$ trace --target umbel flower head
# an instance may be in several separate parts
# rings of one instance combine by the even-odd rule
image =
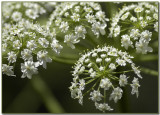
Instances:
[[[55,28],[57,34],[58,32],[60,37],[60,35],[62,35],[61,37],[65,39],[61,42],[67,43],[66,44],[73,49],[75,48],[74,44],[76,44],[80,42],[80,39],[85,39],[88,33],[93,34],[98,38],[100,35],[105,35],[105,29],[107,26],[106,20],[107,22],[108,20],[105,15],[105,14],[102,10],[100,5],[98,3],[90,2],[63,2],[59,5],[57,5],[55,10],[51,15],[49,21],[47,22],[47,26],[51,28]]]
[[[37,74],[38,72],[38,68],[41,64],[46,70],[47,66],[46,63],[51,62],[52,62],[52,60],[50,56],[51,54],[49,54],[48,49],[53,49],[53,53],[54,52],[57,54],[59,54],[62,47],[55,38],[54,33],[50,33],[50,31],[46,28],[36,23],[37,24],[34,24],[28,20],[22,19],[22,20],[18,22],[15,24],[4,23],[2,31],[2,49],[3,59],[7,58],[7,62],[4,61],[3,65],[2,66],[2,70],[3,74],[5,74],[9,76],[15,76],[14,74],[14,70],[15,64],[19,59],[23,61],[25,63],[21,63],[22,78],[28,77],[26,78],[31,78],[33,74]],[[50,52],[51,53],[51,51],[49,50]]]
[[[129,48],[133,48],[137,50],[135,51],[138,53],[146,54],[147,52],[151,52],[154,50],[149,46],[149,42],[153,39],[152,34],[153,30],[157,32],[158,32],[158,5],[154,5],[150,3],[144,2],[146,3],[141,3],[125,6],[112,18],[111,26],[110,31],[110,37],[115,37],[120,36],[121,38],[121,46],[125,48],[127,51]]]
[[[134,58],[128,54],[128,53],[120,51],[114,47],[104,46],[103,48],[99,47],[93,50],[89,51],[84,54],[82,54],[80,58],[77,62],[74,67],[74,70],[72,76],[74,77],[72,82],[70,83],[72,84],[69,88],[71,93],[71,97],[74,99],[78,99],[79,103],[83,105],[83,98],[87,93],[89,96],[89,100],[93,101],[93,104],[94,102],[96,108],[103,112],[107,111],[111,111],[113,110],[108,104],[109,101],[114,101],[115,103],[122,98],[123,94],[122,86],[123,87],[130,85],[132,89],[131,94],[136,94],[137,98],[139,94],[138,89],[140,87],[138,78],[143,78],[140,74],[140,70],[135,65],[131,59]],[[110,95],[107,102],[106,103],[107,98],[106,93]],[[135,73],[131,76],[129,76],[129,72],[130,74],[131,72]],[[131,79],[133,81],[130,83]]]
[[[17,22],[24,18],[25,19],[31,20],[35,20],[41,15],[45,13],[46,13],[46,9],[41,5],[39,3],[33,2],[3,2],[2,5],[2,18],[4,22],[11,22],[9,21]]]

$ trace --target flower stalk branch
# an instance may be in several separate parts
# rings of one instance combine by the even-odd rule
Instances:
[[[43,101],[46,107],[50,113],[64,113],[64,110],[56,98],[47,86],[45,82],[41,78],[39,75],[35,75],[38,77],[36,77],[31,80],[31,83],[36,92],[39,94]]]
[[[154,76],[158,76],[160,74],[156,71],[151,69],[145,68],[141,68],[141,71],[146,74],[148,74]]]

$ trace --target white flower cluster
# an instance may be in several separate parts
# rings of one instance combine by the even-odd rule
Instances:
[[[2,14],[3,20],[4,22],[12,20],[12,21],[17,22],[24,18],[25,19],[27,18],[33,20],[37,19],[40,15],[46,13],[46,12],[45,8],[40,5],[40,4],[33,2],[3,2],[2,5]]]
[[[138,79],[143,77],[140,75],[140,71],[131,60],[132,56],[125,52],[120,51],[113,47],[105,46],[101,48],[99,47],[93,50],[89,51],[83,55],[81,57],[75,65],[74,70],[72,75],[74,76],[72,84],[69,88],[71,92],[71,97],[75,99],[78,99],[80,104],[83,104],[83,98],[86,94],[90,93],[90,97],[89,99],[93,101],[95,103],[95,107],[101,111],[105,112],[106,111],[110,111],[114,110],[106,103],[106,92],[113,91],[110,95],[109,100],[114,100],[115,103],[120,99],[122,98],[123,91],[120,87],[124,87],[129,84],[132,88],[131,94],[136,94],[138,98],[138,88],[140,87]],[[133,72],[139,77],[131,77],[127,74],[131,72]],[[133,79],[132,83],[130,85],[129,80]],[[89,90],[87,91],[83,94],[83,93],[85,89]],[[100,101],[104,100],[104,102]],[[89,83],[90,85],[88,88]],[[91,86],[92,83],[93,86]]]
[[[55,33],[50,33],[50,31],[46,28],[38,24],[34,24],[27,20],[22,19],[22,20],[18,22],[15,24],[6,23],[3,25],[2,34],[2,53],[4,57],[8,57],[7,58],[8,63],[2,65],[2,70],[3,74],[5,74],[9,76],[15,76],[13,70],[15,66],[16,61],[20,59],[20,60],[23,59],[24,63],[21,64],[21,70],[23,74],[22,77],[23,78],[28,77],[26,78],[31,78],[33,74],[37,74],[38,72],[38,68],[41,64],[45,69],[47,68],[46,63],[48,62],[52,62],[52,59],[49,57],[47,48],[53,49],[54,52],[58,54],[59,54],[62,47],[55,38]],[[37,60],[34,59],[35,55],[37,58]]]
[[[121,39],[121,46],[128,50],[129,47],[134,48],[135,48],[137,53],[140,53],[145,54],[148,52],[152,52],[153,50],[152,48],[148,46],[152,38],[152,34],[151,30],[154,29],[157,33],[158,31],[158,7],[157,5],[153,5],[149,3],[145,2],[146,3],[141,3],[125,6],[114,16],[111,23],[110,34],[109,36],[112,37],[116,37],[120,35]]]
[[[93,33],[97,38],[101,35],[99,34],[105,35],[105,29],[107,26],[106,20],[107,22],[108,20],[105,15],[105,14],[102,10],[100,5],[98,3],[90,2],[63,2],[59,5],[57,5],[55,10],[51,15],[49,21],[47,22],[47,26],[51,28],[55,28],[58,33],[61,32],[62,37],[64,37],[64,42],[73,49],[76,47],[73,45],[80,42],[80,38],[84,39],[86,38],[86,34],[90,32],[88,31],[92,31],[90,33],[94,32]]]

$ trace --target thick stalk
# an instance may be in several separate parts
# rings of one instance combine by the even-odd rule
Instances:
[[[145,68],[141,68],[141,70],[143,73],[155,76],[158,76],[160,74],[156,71],[151,69]]]
[[[58,62],[68,64],[73,64],[77,61],[76,60],[70,59],[66,59],[68,58],[64,59],[64,57],[62,60],[61,58],[52,56],[51,58],[55,61]]]
[[[138,62],[145,61],[143,62],[148,61],[154,61],[158,60],[158,55],[152,54],[146,54],[148,55],[143,56],[145,55],[141,56],[138,56],[134,58],[138,60],[134,60]]]
[[[33,90],[32,91],[32,87],[30,83],[27,83],[25,87],[24,85],[24,88],[20,91],[21,92],[17,94],[13,101],[10,102],[10,103],[4,111],[3,109],[3,113],[28,113],[26,112],[32,113],[36,113],[39,107],[41,106],[42,102],[39,97],[38,99],[37,97],[37,93]],[[2,97],[5,98],[7,97]]]
[[[39,75],[35,75],[37,76],[32,78],[34,79],[31,80],[31,83],[36,92],[39,94],[42,99],[42,100],[44,103],[46,107],[50,113],[64,113],[64,111],[62,107],[59,102],[58,102],[56,98],[47,86],[45,82],[43,81]]]

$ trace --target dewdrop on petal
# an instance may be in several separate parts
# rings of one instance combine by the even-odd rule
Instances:
[[[93,102],[96,108],[97,109],[103,112],[107,111],[111,111],[114,109],[113,108],[109,106],[110,101],[117,103],[122,97],[123,99],[123,92],[122,87],[131,86],[132,90],[131,89],[131,94],[136,94],[138,97],[139,91],[138,93],[138,89],[140,86],[138,80],[138,78],[143,78],[140,74],[140,70],[135,65],[131,59],[134,58],[131,56],[126,52],[119,51],[119,50],[113,47],[107,46],[103,46],[105,47],[99,47],[94,49],[90,51],[88,51],[83,54],[81,54],[81,56],[73,68],[74,69],[72,73],[73,78],[73,82],[70,83],[72,84],[69,88],[71,93],[71,97],[74,99],[78,99],[79,103],[82,104],[81,101],[84,105],[83,98],[87,97],[87,95],[89,96],[89,100]],[[105,94],[106,93],[110,93],[108,98]],[[128,73],[133,73],[132,77],[131,74],[129,77]],[[110,99],[109,100],[108,102],[106,102],[106,98]],[[130,80],[133,80],[131,84]]]

